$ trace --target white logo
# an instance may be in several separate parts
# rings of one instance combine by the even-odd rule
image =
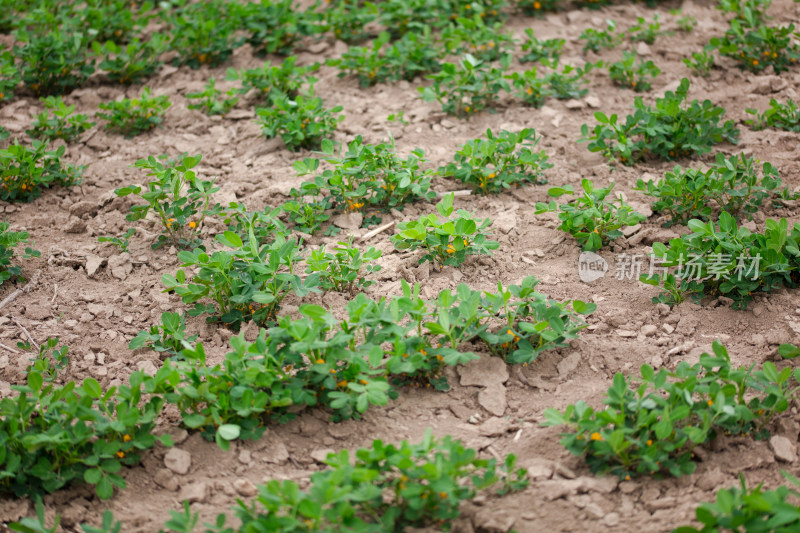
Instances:
[[[579,258],[578,269],[579,276],[582,281],[589,283],[604,277],[605,274],[608,270],[608,265],[607,261],[597,254],[592,252],[582,252]]]

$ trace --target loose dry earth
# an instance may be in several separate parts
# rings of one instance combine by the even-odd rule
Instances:
[[[734,311],[723,305],[683,304],[671,310],[650,303],[657,289],[613,275],[614,251],[602,251],[613,271],[591,285],[579,281],[577,266],[580,247],[556,228],[555,216],[534,216],[534,202],[546,200],[547,186],[535,186],[492,197],[458,197],[456,205],[492,218],[501,249],[492,258],[471,261],[458,270],[431,271],[427,264],[417,268],[417,255],[394,253],[387,231],[369,242],[384,251],[378,281],[367,293],[375,297],[399,293],[401,279],[420,283],[427,298],[460,283],[487,290],[533,275],[541,280],[539,290],[558,300],[578,298],[598,303],[587,330],[568,348],[544,354],[535,365],[514,369],[487,357],[450,373],[451,392],[411,389],[384,408],[370,408],[362,420],[332,424],[324,411],[307,411],[287,425],[274,427],[258,442],[238,442],[228,452],[178,427],[177,413],[165,414],[160,425],[175,437],[177,451],[159,447],[144,454],[143,465],[124,471],[128,489],[101,503],[87,487],[64,490],[45,498],[48,515],[61,514],[63,531],[79,531],[80,522],[98,523],[104,509],[111,508],[129,532],[154,532],[187,497],[206,522],[254,493],[252,485],[274,478],[304,481],[318,468],[325,449],[360,448],[375,439],[418,441],[429,427],[439,436],[450,434],[488,455],[517,454],[534,479],[526,490],[503,498],[478,501],[466,506],[457,531],[666,531],[692,520],[698,502],[713,500],[717,488],[735,485],[741,471],[750,483],[773,487],[781,482],[781,468],[800,475],[797,461],[779,463],[769,443],[745,438],[720,438],[698,454],[701,460],[694,475],[667,480],[598,478],[559,444],[558,428],[540,428],[545,407],[561,408],[582,398],[598,405],[615,372],[635,373],[642,363],[671,367],[683,360],[693,362],[718,338],[728,346],[735,365],[758,363],[774,357],[778,343],[796,341],[800,327],[800,301],[796,292],[779,292],[753,302],[747,311]],[[166,66],[148,84],[156,94],[168,94],[173,102],[162,128],[127,141],[96,126],[67,151],[69,161],[89,165],[82,186],[47,192],[32,204],[0,204],[0,210],[15,230],[29,230],[43,257],[23,263],[25,276],[34,280],[30,290],[0,312],[0,343],[13,347],[26,328],[38,342],[55,335],[70,347],[71,363],[65,379],[97,378],[104,387],[118,383],[136,368],[152,372],[162,363],[156,352],[128,350],[129,339],[159,319],[162,311],[185,309],[178,297],[162,293],[161,275],[178,269],[175,251],[149,249],[158,228],[145,222],[132,240],[128,256],[96,240],[125,230],[129,200],[114,197],[114,188],[144,180],[132,163],[151,154],[203,153],[200,175],[217,178],[219,203],[238,200],[252,210],[281,203],[302,180],[292,170],[292,162],[309,154],[287,152],[280,140],[264,140],[247,100],[223,120],[188,110],[184,94],[201,89],[210,75],[222,80],[226,66],[254,68],[263,62],[244,46],[224,68],[195,70]],[[346,117],[334,139],[345,142],[360,133],[368,142],[380,142],[390,130],[403,154],[422,147],[435,168],[451,159],[457,147],[491,129],[535,127],[554,166],[547,174],[550,185],[574,184],[587,177],[604,186],[613,181],[639,211],[651,214],[645,197],[631,189],[638,177],[659,176],[673,164],[651,164],[613,170],[577,141],[581,123],[593,124],[594,107],[609,113],[628,114],[635,94],[612,86],[605,70],[594,70],[588,98],[577,102],[549,101],[544,109],[531,109],[507,99],[496,113],[484,112],[467,122],[444,116],[436,105],[416,99],[419,80],[361,89],[353,78],[339,79],[335,69],[323,66],[317,90],[329,106],[343,104]],[[766,108],[771,97],[798,99],[799,72],[754,77],[722,58],[709,79],[691,78],[690,98],[709,98],[743,127],[739,146],[722,145],[723,153],[743,152],[774,164],[790,189],[800,185],[800,137],[779,131],[752,132],[743,125],[746,107]],[[680,60],[725,31],[726,21],[711,2],[687,2],[660,10],[667,29],[678,30],[666,9],[680,7],[699,21],[695,32],[661,36],[652,47],[639,46],[664,71],[644,99],[649,102],[690,74]],[[514,16],[507,23],[519,40],[530,26],[539,38],[566,37],[564,58],[581,65],[584,60],[617,60],[622,50],[582,56],[578,35],[587,27],[603,28],[605,18],[616,19],[622,29],[654,12],[640,5],[621,5],[597,11],[571,11],[537,19]],[[629,253],[649,254],[651,244],[678,235],[652,217],[617,247]],[[223,357],[232,332],[200,318],[189,319],[189,331],[198,334],[212,360]],[[42,107],[34,97],[23,97],[0,110],[3,124],[19,137]],[[64,98],[92,116],[98,103],[118,98],[124,90],[97,82]],[[11,394],[10,384],[22,383],[28,357],[0,349],[0,395]],[[309,43],[298,59],[302,65],[337,56],[347,48],[342,42]],[[34,513],[28,500],[0,498],[0,523]],[[779,0],[769,9],[776,25],[799,20],[800,4]],[[773,429],[797,445],[800,418],[794,406]],[[760,231],[766,217],[800,220],[800,208],[768,209],[753,217]],[[340,311],[347,302],[346,295],[331,293],[306,299]],[[408,220],[430,211],[433,205],[415,204],[394,220]],[[439,178],[436,191],[463,189],[458,183]],[[387,122],[387,115],[403,110],[409,125]],[[18,287],[9,282],[0,291],[0,301]],[[311,245],[337,241],[339,237],[313,237]],[[292,313],[300,302],[292,300],[283,310]],[[140,87],[130,87],[125,95],[138,95]],[[204,231],[215,232],[223,226],[211,224]]]

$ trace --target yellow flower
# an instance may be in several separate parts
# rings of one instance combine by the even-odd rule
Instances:
[[[192,221],[189,222],[189,227],[195,229],[197,225],[196,222]]]
[[[325,363],[324,359],[321,358],[316,361],[317,364],[323,364]]]
[[[367,380],[362,379],[361,381],[360,379],[360,383],[363,385],[367,385],[368,384]]]
[[[538,2],[534,2],[533,7],[537,10],[541,8],[541,4]]]
[[[757,66],[759,64],[758,60],[754,59],[752,61],[752,65],[755,66]]]
[[[121,451],[117,451],[119,452],[116,452],[116,456],[121,459],[125,457],[125,453]]]
[[[602,435],[598,432],[595,432],[591,434],[591,440],[596,441],[602,441],[603,439]]]
[[[124,435],[123,436],[123,440],[124,442],[128,442],[132,440],[132,437],[130,435],[126,434]]]
[[[337,383],[338,388],[339,387],[345,387],[347,384],[348,383],[347,380],[343,380]]]
[[[330,373],[335,374],[336,372],[336,370],[335,369],[331,369],[330,372]]]
[[[708,407],[709,406],[712,406],[714,402],[713,401],[709,399],[707,402]]]
[[[652,444],[652,440],[648,440],[647,442],[647,446],[651,446]]]

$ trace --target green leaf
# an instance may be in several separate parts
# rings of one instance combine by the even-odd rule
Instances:
[[[240,426],[233,424],[222,424],[217,430],[217,434],[222,438],[229,441],[239,438],[241,429]]]
[[[82,387],[85,392],[89,396],[94,399],[99,399],[102,395],[102,389],[99,383],[95,379],[91,378],[86,378],[83,383]]]

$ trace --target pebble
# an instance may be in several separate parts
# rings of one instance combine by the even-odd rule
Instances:
[[[506,389],[502,384],[493,384],[478,393],[478,402],[481,406],[492,414],[499,417],[504,415],[507,406]]]
[[[166,467],[175,473],[182,475],[188,473],[191,463],[191,454],[184,450],[173,447],[168,450],[164,458],[164,463]]]
[[[247,497],[252,497],[258,494],[258,487],[249,480],[245,478],[238,478],[233,482],[233,486],[237,492],[242,496]]]
[[[770,447],[773,451],[777,460],[783,462],[792,463],[797,461],[797,455],[795,445],[787,438],[783,436],[777,435],[770,438],[769,443]]]
[[[655,335],[657,331],[657,326],[648,324],[641,327],[640,331],[643,335],[647,337]]]
[[[327,458],[328,454],[335,453],[334,449],[327,448],[320,449],[312,450],[309,454],[311,458],[320,463],[324,463]]]
[[[501,358],[484,355],[478,359],[470,361],[463,365],[458,367],[458,371],[460,375],[460,384],[463,386],[477,386],[488,387],[492,385],[505,383],[509,378],[508,368],[505,362]]]
[[[162,487],[167,490],[174,492],[179,489],[179,482],[173,473],[173,472],[168,469],[164,468],[158,470],[155,474],[153,479],[156,484]]]
[[[183,486],[180,492],[178,499],[181,501],[185,501],[203,503],[208,496],[208,485],[204,482],[196,482]]]

